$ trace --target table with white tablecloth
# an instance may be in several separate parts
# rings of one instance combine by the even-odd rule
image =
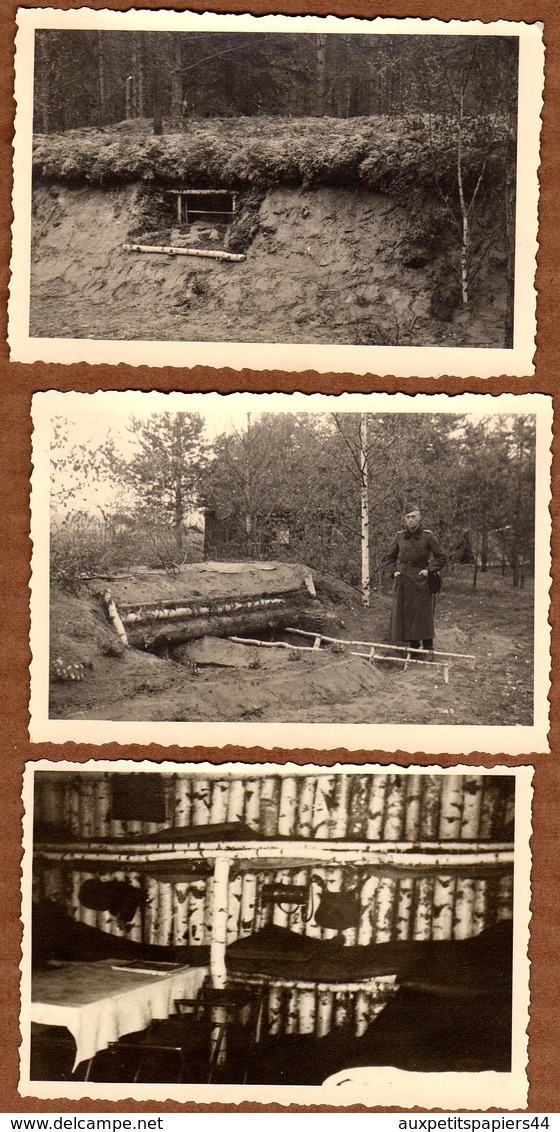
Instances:
[[[118,969],[118,961],[109,959],[96,962],[68,962],[52,964],[45,969],[32,973],[31,1022],[67,1028],[75,1040],[77,1049],[74,1068],[83,1061],[89,1061],[95,1054],[126,1034],[143,1030],[155,1019],[164,1019],[174,1012],[174,999],[196,997],[208,972],[208,967],[183,967],[160,973],[130,969]]]

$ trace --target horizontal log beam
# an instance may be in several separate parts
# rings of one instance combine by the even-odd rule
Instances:
[[[394,842],[356,843],[322,840],[305,841],[289,840],[283,842],[256,840],[245,842],[170,842],[156,846],[152,843],[133,843],[71,842],[59,844],[38,843],[35,847],[35,855],[44,859],[68,864],[78,869],[80,859],[134,867],[155,862],[210,861],[219,853],[231,854],[236,862],[251,861],[258,872],[261,859],[265,868],[272,857],[276,860],[279,868],[290,867],[290,859],[297,861],[297,867],[301,867],[304,860],[339,867],[346,863],[353,863],[376,866],[383,870],[393,868],[429,868],[433,870],[481,867],[512,868],[514,859],[513,845],[502,842]]]
[[[236,613],[198,617],[186,617],[180,621],[157,620],[141,626],[127,624],[128,642],[138,648],[149,649],[165,644],[176,645],[208,636],[228,637],[232,635],[269,631],[271,629],[282,627],[301,614],[301,608],[290,607],[272,607],[256,610],[247,610]]]
[[[149,623],[155,620],[179,620],[186,617],[198,617],[227,615],[244,611],[251,612],[266,609],[284,607],[286,603],[283,598],[262,598],[253,600],[229,601],[224,602],[186,605],[179,605],[172,607],[159,606],[155,605],[149,609],[141,608],[134,611],[122,613],[123,624],[130,624]]]

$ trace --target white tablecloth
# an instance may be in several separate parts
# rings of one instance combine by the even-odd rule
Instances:
[[[65,963],[33,974],[32,982],[31,1021],[39,1024],[66,1027],[75,1039],[77,1050],[74,1068],[81,1062],[89,1059],[125,1034],[145,1029],[152,1020],[165,1018],[174,1012],[174,999],[179,998],[192,998],[196,996],[208,972],[208,967],[185,967],[162,975],[116,970],[112,966],[118,960],[105,960],[94,963]]]

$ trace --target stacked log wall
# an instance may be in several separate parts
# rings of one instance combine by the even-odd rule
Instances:
[[[192,772],[158,775],[165,782],[166,822],[117,821],[111,817],[111,773],[36,773],[35,820],[40,826],[57,827],[79,844],[99,838],[122,840],[170,826],[205,825],[226,822],[245,822],[258,836],[374,842],[443,845],[447,842],[483,843],[512,841],[514,780],[511,776],[443,773],[422,775],[384,774],[205,775]],[[513,881],[511,871],[477,869],[477,853],[473,850],[472,865],[464,870],[396,869],[345,865],[282,867],[274,873],[249,870],[233,874],[229,888],[227,943],[249,935],[270,923],[316,938],[335,938],[336,932],[319,927],[300,907],[267,903],[261,897],[262,886],[272,882],[310,886],[312,876],[320,877],[331,892],[359,890],[360,922],[344,932],[344,944],[366,944],[401,939],[459,939],[471,937],[499,920],[512,917]],[[145,900],[130,925],[121,925],[111,914],[84,909],[78,897],[82,883],[93,875],[71,862],[39,864],[35,875],[35,898],[53,900],[79,921],[131,939],[160,944],[208,944],[211,936],[212,878],[202,874],[168,884],[139,872],[137,862],[127,873],[121,851],[115,872],[104,872],[103,879],[127,880],[141,888]]]

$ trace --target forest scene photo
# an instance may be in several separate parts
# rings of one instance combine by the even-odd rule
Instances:
[[[533,716],[536,418],[532,413],[266,412],[224,408],[217,412],[131,411],[123,405],[53,415],[51,434],[50,595],[50,711],[53,719],[256,720],[366,723],[530,724]],[[433,655],[406,655],[390,631],[396,583],[389,550],[405,524],[403,513],[416,509],[441,571],[441,588],[429,602],[434,625]]]
[[[35,33],[31,314],[30,333],[35,337],[146,340],[513,348],[519,39],[514,36],[235,31],[112,31],[39,29]]]

